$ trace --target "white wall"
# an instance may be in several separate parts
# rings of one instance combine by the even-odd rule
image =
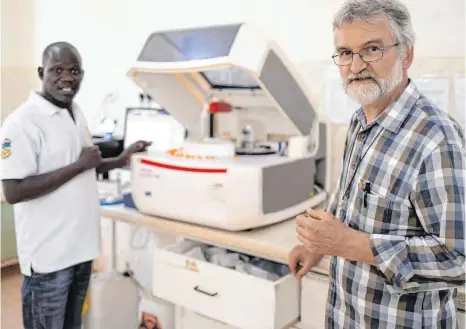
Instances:
[[[0,81],[1,115],[1,122],[16,107],[26,99],[31,88],[37,88],[37,78],[34,57],[34,29],[35,25],[34,16],[34,0],[1,0],[1,77]]]

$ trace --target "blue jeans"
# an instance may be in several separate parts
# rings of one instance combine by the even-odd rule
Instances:
[[[23,320],[24,329],[81,329],[82,319],[82,309],[89,283],[93,263],[89,261],[55,272],[45,274],[41,274],[32,272],[31,276],[25,276],[23,281],[22,290]]]

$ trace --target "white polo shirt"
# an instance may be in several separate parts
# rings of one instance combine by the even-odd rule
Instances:
[[[95,170],[88,170],[45,196],[14,205],[15,224],[18,254],[22,274],[29,276],[32,268],[37,273],[50,273],[79,263],[97,258],[100,253],[100,222],[98,189]],[[30,97],[6,118],[0,130],[0,138],[2,145],[2,151],[0,171],[1,179],[23,179],[29,176],[47,173],[71,164],[78,159],[83,147],[93,146],[85,117],[77,105],[72,105],[76,123],[72,119],[67,110],[56,107],[35,92],[31,92]]]

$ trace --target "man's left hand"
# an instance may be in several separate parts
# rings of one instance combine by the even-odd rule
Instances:
[[[341,220],[335,217],[329,212],[308,209],[307,214],[296,216],[296,224],[297,222],[296,230],[298,235],[298,239],[302,242],[305,248],[311,252],[317,253],[322,255],[335,256],[341,255],[348,233],[351,229],[344,225]]]
[[[132,144],[122,152],[121,156],[125,163],[129,162],[130,159],[133,154],[141,152],[145,152],[147,149],[152,143],[147,141],[143,141],[141,140]]]

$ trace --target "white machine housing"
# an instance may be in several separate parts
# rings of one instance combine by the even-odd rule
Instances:
[[[308,148],[302,155],[290,157],[285,154],[235,156],[231,141],[208,140],[200,139],[192,141],[186,140],[185,147],[175,151],[133,155],[132,161],[132,196],[138,210],[143,213],[229,230],[243,230],[264,226],[291,218],[309,208],[322,203],[326,199],[329,181],[329,166],[326,159],[329,152],[329,138],[326,123],[319,121],[304,84],[296,71],[277,44],[249,23],[243,23],[150,33],[136,62],[128,74],[143,90],[149,94],[189,131],[195,131],[200,126],[206,104],[213,98],[229,102],[240,113],[257,107],[266,110],[267,115],[277,116],[292,136],[308,138]]]

